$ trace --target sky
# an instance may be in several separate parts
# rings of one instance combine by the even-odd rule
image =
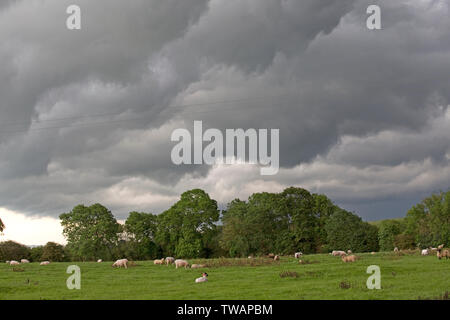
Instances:
[[[0,217],[7,226],[1,240],[11,239],[30,245],[55,241],[63,243],[58,216],[79,204],[101,203],[110,209],[117,219],[124,220],[130,211],[160,213],[177,201],[183,191],[201,187],[223,207],[234,198],[245,199],[254,192],[279,192],[290,186],[303,187],[315,193],[324,193],[337,204],[369,221],[405,216],[408,209],[432,193],[450,190],[450,35],[449,2],[445,0],[302,0],[129,0],[2,0],[0,6]],[[204,127],[221,129],[275,128],[280,130],[280,170],[275,176],[261,176],[257,165],[174,165],[170,157],[172,148],[171,133],[178,128],[192,129],[195,120],[202,121]],[[71,3],[81,7],[81,30],[68,30],[66,9]],[[381,31],[366,28],[367,7],[373,4],[381,7]]]

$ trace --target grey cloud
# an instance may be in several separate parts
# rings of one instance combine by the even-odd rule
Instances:
[[[224,203],[233,192],[275,190],[291,185],[306,186],[317,192],[325,192],[341,203],[366,211],[369,203],[391,203],[383,189],[391,183],[398,189],[400,208],[430,190],[445,187],[445,180],[430,174],[423,185],[426,190],[417,187],[421,169],[431,172],[432,165],[448,171],[448,112],[450,85],[450,26],[447,1],[381,1],[383,31],[370,31],[365,28],[366,8],[372,1],[360,0],[330,1],[255,1],[190,0],[186,1],[78,1],[83,11],[83,31],[71,33],[65,29],[65,8],[71,1],[40,1],[41,7],[30,7],[26,1],[19,1],[7,9],[0,7],[0,163],[0,200],[4,206],[27,213],[54,215],[80,202],[101,201],[124,217],[128,207],[157,212],[176,198],[176,194],[192,187],[204,187]],[[204,166],[174,166],[170,161],[170,133],[176,126],[191,129],[193,120],[203,120],[206,128],[280,128],[282,173],[272,178],[262,178],[249,172],[228,171],[225,185],[217,170]],[[250,98],[242,101],[181,108],[168,106],[234,100]],[[299,165],[305,165],[309,172],[297,172]],[[5,130],[22,130],[20,134],[6,134]],[[106,114],[112,115],[95,117],[83,116]],[[41,129],[49,126],[59,127],[51,130]],[[335,183],[327,184],[327,179],[336,179]],[[8,30],[17,30],[13,38]],[[358,194],[350,186],[359,186]]]

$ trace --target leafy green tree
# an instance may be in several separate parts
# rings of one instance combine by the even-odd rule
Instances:
[[[409,210],[405,219],[406,223],[406,234],[413,236],[415,240],[416,245],[425,248],[431,246],[436,246],[443,243],[450,243],[450,191],[445,192],[447,193],[442,192],[438,194],[434,194],[427,198],[426,198],[420,203],[414,206]]]
[[[53,242],[49,242],[43,247],[42,251],[41,260],[56,262],[64,262],[66,257],[65,254],[64,246],[61,245]]]
[[[173,255],[179,257],[193,258],[198,257],[207,257],[208,253],[207,249],[210,245],[208,242],[217,231],[217,223],[219,219],[219,212],[216,201],[210,198],[206,192],[200,189],[195,189],[186,192],[181,195],[181,199],[169,209],[158,216],[158,225],[155,237],[156,242],[162,249],[166,255]]]
[[[402,224],[399,220],[385,220],[380,223],[379,228],[378,234],[380,250],[385,251],[392,251],[396,246],[395,244],[396,236],[402,233],[404,228]]]
[[[112,248],[117,245],[118,239],[122,229],[110,211],[100,204],[95,204],[89,207],[82,205],[76,206],[71,212],[60,215],[61,224],[63,227],[63,233],[68,242],[67,246],[74,256],[82,260],[93,260],[100,257],[104,259],[112,257]]]
[[[325,227],[327,234],[327,241],[329,247],[335,250],[347,250],[349,249],[355,252],[378,251],[378,231],[377,227],[362,221],[361,218],[347,211],[341,209],[333,214],[327,221]]]
[[[30,257],[30,249],[26,246],[16,242],[12,241],[6,241],[0,243],[0,261],[10,260],[14,260],[19,261],[22,259],[29,259]]]
[[[160,254],[160,250],[154,241],[157,228],[157,216],[150,213],[131,212],[125,223],[125,231],[129,240],[129,244],[127,246],[127,252],[126,256],[135,259],[145,260],[157,258]]]
[[[247,202],[236,199],[228,204],[227,210],[223,212],[222,222],[223,222],[222,232],[220,242],[220,246],[232,257],[238,257],[247,256],[250,254],[256,254],[256,248],[251,248],[251,235],[249,231],[251,227],[247,218]]]
[[[43,261],[42,257],[43,253],[43,246],[37,246],[30,249],[30,259],[32,262],[36,262]]]

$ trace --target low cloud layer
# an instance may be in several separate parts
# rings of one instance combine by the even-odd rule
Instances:
[[[0,202],[2,207],[29,215],[56,217],[79,203],[100,202],[109,207],[118,218],[124,219],[129,211],[140,210],[158,213],[169,207],[186,189],[203,188],[223,205],[236,197],[245,198],[255,191],[279,191],[291,184],[326,194],[335,202],[369,220],[403,216],[409,207],[431,193],[449,189],[450,173],[450,32],[449,5],[447,0],[422,0],[376,1],[382,9],[382,30],[376,31],[366,29],[366,9],[373,1],[360,0],[326,1],[267,0],[178,0],[158,1],[76,0],[82,11],[82,31],[70,31],[65,28],[66,7],[74,1],[33,1],[17,0],[0,2]],[[256,166],[175,166],[170,161],[171,133],[176,128],[192,128],[193,120],[202,120],[206,128],[280,128],[280,172],[275,176],[261,177]]]

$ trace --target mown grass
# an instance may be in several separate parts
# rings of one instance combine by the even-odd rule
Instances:
[[[292,257],[282,257],[280,262],[262,259],[235,259],[191,260],[190,263],[206,263],[211,267],[204,269],[177,269],[173,266],[154,266],[152,261],[137,262],[135,267],[127,269],[113,269],[110,262],[96,263],[53,263],[47,266],[41,266],[36,263],[20,265],[20,270],[0,263],[0,299],[188,299],[238,299],[242,300],[259,299],[386,299],[436,299],[447,296],[450,288],[450,260],[438,260],[435,256],[403,255],[395,255],[391,253],[377,253],[376,255],[358,254],[360,259],[353,263],[343,263],[339,258],[328,255],[311,255],[302,258],[315,263],[300,264]],[[378,265],[381,269],[381,290],[369,290],[366,286],[367,277],[366,270],[369,265]],[[70,264],[77,264],[81,269],[81,290],[67,290],[66,281],[70,275],[65,272]],[[208,271],[210,281],[200,284],[194,283],[194,279],[200,276],[203,271]]]

